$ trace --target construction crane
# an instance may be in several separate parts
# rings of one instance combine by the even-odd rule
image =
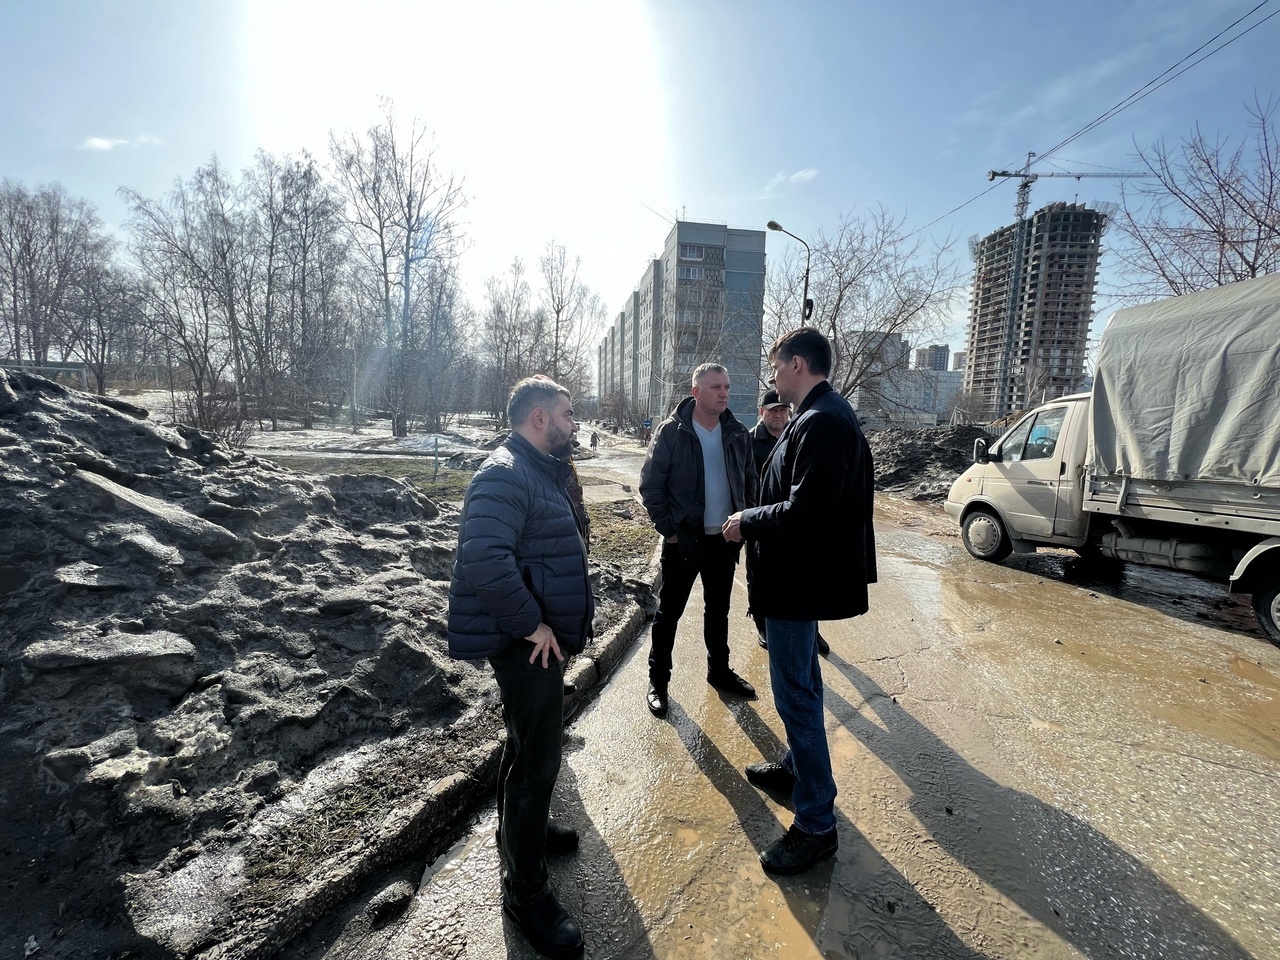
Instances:
[[[1031,185],[1038,179],[1044,177],[1067,177],[1079,180],[1086,177],[1093,178],[1114,178],[1118,179],[1151,176],[1151,174],[1136,172],[1087,172],[1083,173],[1065,172],[1050,172],[1034,173],[1030,172],[1030,166],[1036,154],[1032,152],[1027,154],[1027,163],[1021,171],[988,171],[987,177],[990,182],[998,178],[1021,178],[1017,190],[1016,215],[1019,222],[1025,218],[1029,207]]]
[[[1032,173],[1029,169],[1036,154],[1029,151],[1026,163],[1021,171],[988,171],[988,180],[993,181],[997,178],[1020,178],[1015,208],[1016,214],[1016,230],[1011,256],[1011,272],[1008,287],[1002,336],[1002,348],[998,372],[996,414],[999,418],[1007,413],[1007,392],[1018,311],[1018,302],[1024,250],[1028,228],[1027,212],[1029,208],[1031,185],[1040,177],[1103,178],[1124,178],[1150,176],[1150,174],[1123,172],[1106,172],[1086,173],[1054,172]]]

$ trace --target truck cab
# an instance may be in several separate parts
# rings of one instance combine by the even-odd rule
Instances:
[[[1079,546],[1087,540],[1088,516],[1082,509],[1082,486],[1088,437],[1089,394],[1076,394],[1042,405],[1025,414],[993,444],[981,438],[975,441],[974,464],[953,483],[944,508],[961,525],[963,542],[972,555],[997,562],[1012,552],[1033,552],[1038,545]]]

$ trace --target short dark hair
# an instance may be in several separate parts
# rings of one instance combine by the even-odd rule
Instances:
[[[515,384],[509,396],[507,407],[508,420],[512,428],[523,425],[532,411],[539,407],[549,409],[559,396],[571,399],[569,390],[544,375],[538,374],[521,380]]]
[[[786,362],[797,356],[804,359],[810,373],[825,377],[830,375],[833,354],[829,340],[816,328],[807,326],[795,329],[781,335],[772,344],[767,355],[770,360],[776,358]]]

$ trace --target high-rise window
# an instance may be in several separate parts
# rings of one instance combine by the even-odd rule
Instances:
[[[682,244],[680,247],[680,258],[684,260],[691,260],[700,261],[704,259],[704,248],[702,245]]]

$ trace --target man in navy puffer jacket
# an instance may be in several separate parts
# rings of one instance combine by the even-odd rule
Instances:
[[[489,659],[501,693],[507,737],[500,765],[498,788],[499,848],[502,862],[504,911],[537,950],[551,957],[580,958],[584,949],[581,931],[556,900],[550,887],[545,855],[575,849],[578,837],[570,828],[549,822],[550,801],[561,761],[564,657],[580,652],[590,634],[594,607],[588,576],[585,532],[566,492],[575,423],[569,391],[543,376],[517,382],[507,405],[512,434],[480,467],[468,488],[459,522],[459,544],[449,596],[448,639],[450,656],[461,660]]]

